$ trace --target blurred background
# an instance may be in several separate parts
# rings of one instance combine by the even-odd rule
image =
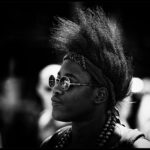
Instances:
[[[143,103],[146,95],[149,95],[150,91],[149,81],[150,75],[150,2],[142,0],[130,1],[116,1],[100,0],[98,1],[77,1],[70,2],[68,1],[39,1],[35,2],[31,1],[1,1],[0,4],[0,147],[8,148],[13,147],[39,147],[42,141],[47,135],[41,135],[42,126],[39,120],[45,109],[43,102],[43,99],[38,92],[37,88],[39,84],[39,77],[40,73],[47,65],[60,63],[62,54],[57,55],[54,50],[50,48],[49,39],[50,29],[55,21],[53,16],[59,16],[71,19],[74,13],[74,9],[76,6],[93,8],[98,5],[102,7],[107,14],[115,17],[119,22],[123,30],[123,34],[125,38],[125,48],[127,53],[133,56],[134,77],[138,80],[134,80],[135,86],[137,88],[132,88],[133,95],[125,100],[127,105],[124,110],[120,104],[119,108],[121,117],[125,124],[133,128],[138,128],[147,133],[150,129],[144,130],[150,127],[144,127],[145,121],[150,120],[149,108],[145,109],[149,102],[150,98],[146,98],[147,102]],[[147,118],[140,123],[140,119],[136,116],[143,116],[144,112],[141,111],[143,106],[146,113]],[[59,127],[65,125],[62,123],[58,124],[52,123],[48,119],[50,125]],[[45,86],[45,91],[50,92],[52,90]]]

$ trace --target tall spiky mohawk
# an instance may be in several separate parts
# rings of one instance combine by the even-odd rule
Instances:
[[[84,10],[80,9],[76,9],[76,21],[71,21],[66,19],[58,18],[58,26],[54,30],[51,40],[52,45],[54,48],[68,52],[74,52],[82,55],[92,62],[96,66],[101,69],[103,73],[113,84],[116,101],[120,101],[125,97],[128,92],[132,75],[132,71],[130,66],[130,62],[125,56],[123,51],[122,40],[118,25],[116,21],[107,17],[106,16],[102,8],[97,7],[95,10],[88,9]]]

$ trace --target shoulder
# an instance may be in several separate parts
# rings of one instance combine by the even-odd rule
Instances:
[[[120,138],[120,142],[119,140],[120,145],[121,145],[125,146],[124,145],[136,148],[142,148],[147,147],[145,148],[149,147],[150,149],[150,140],[149,142],[146,138],[145,140],[145,135],[140,131],[137,129],[131,129],[127,127],[123,126],[120,124],[116,124],[115,130],[115,134],[119,136]],[[140,143],[144,142],[145,144],[145,146]]]
[[[59,141],[60,137],[62,137],[63,134],[71,128],[70,124],[69,126],[68,124],[67,126],[63,127],[58,130],[52,135],[45,139],[42,143],[40,148],[43,150],[49,149],[50,148],[54,148],[55,146]]]

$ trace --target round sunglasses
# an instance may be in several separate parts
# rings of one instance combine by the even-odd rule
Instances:
[[[71,86],[94,86],[99,87],[100,85],[91,84],[81,83],[73,83],[71,82],[69,77],[65,76],[63,76],[59,79],[57,79],[59,78],[55,79],[54,75],[51,75],[49,78],[49,84],[50,88],[52,88],[56,85],[54,84],[58,84],[63,90],[67,91],[70,87]]]

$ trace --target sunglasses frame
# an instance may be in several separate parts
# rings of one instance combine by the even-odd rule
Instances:
[[[63,76],[59,79],[54,77],[54,75],[51,75],[49,78],[49,84],[50,88],[53,88],[56,84],[57,81],[58,83],[57,84],[65,91],[67,91],[70,87],[71,85],[76,86],[91,86],[100,87],[100,85],[91,84],[87,83],[75,83],[71,82],[69,77],[65,76]],[[64,89],[61,85],[60,82],[63,78],[66,78],[68,82],[68,87]],[[52,78],[54,83],[55,84],[51,84]]]

